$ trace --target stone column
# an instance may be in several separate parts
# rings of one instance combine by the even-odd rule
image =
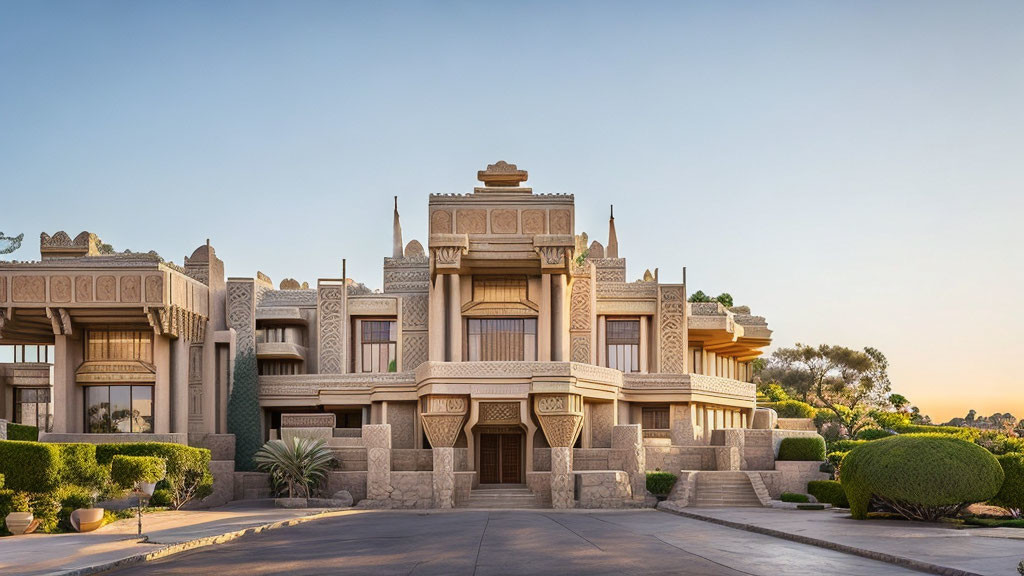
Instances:
[[[455,273],[448,275],[449,286],[448,290],[447,339],[447,352],[446,357],[448,362],[460,362],[462,358],[461,299],[461,280],[459,274]]]
[[[639,356],[639,369],[641,373],[648,373],[649,340],[648,335],[648,323],[649,321],[647,317],[641,316],[639,323],[640,333]]]
[[[583,404],[581,396],[573,394],[539,394],[534,396],[534,409],[551,449],[551,472],[550,479],[552,495],[552,507],[557,508],[573,508],[575,504],[574,494],[572,461],[573,457],[572,448],[582,428],[583,416]]]
[[[597,352],[597,362],[599,366],[607,366],[606,355],[607,346],[606,345],[606,317],[602,315],[598,320]]]
[[[551,329],[552,337],[552,361],[570,361],[569,340],[569,310],[567,294],[568,293],[567,278],[566,274],[556,274],[551,276],[552,284],[552,304],[551,311],[552,325]]]
[[[429,345],[428,350],[428,357],[430,361],[446,361],[445,346],[445,322],[446,284],[444,275],[437,274],[431,286],[429,297],[430,302],[428,332]]]
[[[643,445],[641,425],[636,424],[618,425],[613,428],[612,445],[612,459],[617,462],[621,462],[622,469],[629,475],[632,492],[634,500],[641,501],[646,498],[646,472],[645,453]],[[678,470],[673,470],[672,473],[678,473]]]
[[[432,475],[434,508],[453,508],[455,483],[454,470],[454,447],[468,412],[469,403],[465,396],[445,396],[431,395],[426,398],[426,412],[421,413],[421,422],[431,444],[433,455],[433,471]]]
[[[73,394],[77,392],[75,382],[75,367],[70,356],[69,335],[55,335],[53,378],[53,392],[52,401],[54,409],[54,415],[51,429],[55,433],[66,433],[72,430],[71,420],[73,412],[71,408],[73,404],[72,399]]]
[[[378,424],[362,426],[362,436],[367,452],[367,500],[384,500],[389,498],[392,491],[391,480],[391,426],[387,424]]]
[[[170,412],[171,432],[178,433],[188,433],[188,415],[189,393],[188,362],[189,344],[184,338],[179,337],[170,341],[171,371],[170,369],[171,380],[170,393],[171,397]]]
[[[454,507],[454,491],[455,487],[454,466],[454,447],[433,447],[433,495],[435,508],[449,509]]]
[[[696,407],[693,403],[685,405],[672,405],[671,442],[672,446],[693,446],[701,444],[700,440],[702,433],[698,424],[696,424]]]
[[[551,343],[552,331],[552,281],[551,274],[546,273],[542,273],[541,278],[541,284],[540,307],[537,325],[537,342],[538,350],[537,361],[550,361],[552,358],[551,353],[552,347]]]

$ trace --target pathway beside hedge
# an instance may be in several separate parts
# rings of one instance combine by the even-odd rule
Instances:
[[[1017,564],[1024,559],[1024,530],[1014,528],[956,529],[926,523],[897,520],[853,520],[846,510],[804,511],[752,508],[711,509],[707,508],[684,508],[679,514],[751,531],[899,564],[910,568],[954,576],[975,575],[1005,576],[1017,573]]]
[[[174,553],[231,539],[246,531],[263,530],[331,515],[357,513],[350,511],[330,511],[315,509],[290,509],[274,508],[272,503],[250,502],[244,504],[232,505],[204,511],[165,511],[144,516],[144,531],[149,537],[149,543],[139,543],[135,537],[137,526],[135,518],[117,521],[91,533],[43,534],[33,534],[0,539],[0,574],[40,575],[45,574],[90,574],[111,568],[112,563],[140,561],[144,555]]]

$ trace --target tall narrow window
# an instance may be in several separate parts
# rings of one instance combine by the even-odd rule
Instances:
[[[363,372],[397,372],[397,326],[395,321],[378,321],[362,320],[361,325],[361,366]]]
[[[537,356],[537,321],[533,318],[489,318],[487,319],[469,319],[467,328],[468,361],[535,361]]]
[[[646,430],[667,430],[670,428],[669,419],[669,409],[666,405],[662,407],[642,407],[642,427]]]
[[[606,327],[607,361],[608,367],[617,369],[623,372],[639,372],[640,368],[639,356],[640,352],[640,333],[639,320],[609,320]]]
[[[49,388],[27,388],[15,387],[14,392],[14,423],[38,427],[42,431],[50,431],[52,415],[51,393]]]

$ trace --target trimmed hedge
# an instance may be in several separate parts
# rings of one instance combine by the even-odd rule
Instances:
[[[111,480],[123,488],[132,488],[137,482],[148,482],[155,483],[164,478],[165,472],[165,463],[163,459],[155,456],[128,456],[119,454],[112,457],[111,465]]]
[[[1003,482],[1004,474],[997,459],[981,447],[962,439],[942,435],[922,436],[900,435],[869,442],[854,449],[843,459],[840,479],[849,501],[853,518],[865,519],[873,499],[909,519],[933,521],[957,513],[968,504],[988,500],[997,494]]]
[[[842,508],[849,508],[849,502],[840,482],[833,480],[817,480],[808,482],[807,490],[809,494],[815,497],[819,502],[831,504],[832,506]]]
[[[61,443],[53,445],[59,448],[62,465],[61,482],[86,488],[99,490],[104,486],[109,475],[107,469],[96,461],[96,445],[81,443]]]
[[[646,477],[646,487],[649,492],[656,495],[669,495],[677,480],[677,476],[671,473],[662,471],[656,471],[654,472],[647,472]]]
[[[990,504],[1010,509],[1024,510],[1024,453],[1013,453],[996,457],[1004,473],[1004,481],[998,493],[988,502]]]
[[[6,440],[0,442],[0,474],[4,474],[6,487],[12,490],[37,493],[52,492],[59,486],[62,469],[60,449],[56,445],[35,442]]]
[[[824,461],[826,455],[824,439],[819,436],[812,437],[791,437],[782,439],[777,460],[786,461]]]
[[[97,461],[101,464],[109,464],[115,455],[138,456],[152,456],[164,459],[166,463],[166,477],[157,488],[168,489],[172,492],[172,506],[177,508],[193,498],[202,498],[212,493],[213,477],[209,470],[211,455],[210,450],[171,443],[143,442],[141,443],[130,443],[99,445],[96,451]]]
[[[809,404],[796,400],[784,400],[778,402],[764,403],[762,407],[774,409],[777,413],[779,418],[814,418],[817,412],[815,408]]]
[[[803,494],[794,493],[788,492],[783,492],[780,496],[780,500],[783,502],[806,503],[811,502],[807,495]]]
[[[952,436],[972,441],[978,438],[981,434],[981,430],[976,428],[969,427],[947,426],[919,425],[903,425],[895,428],[895,431],[901,434],[916,434],[920,433]]]
[[[34,442],[38,441],[38,427],[25,425],[14,423],[7,423],[7,439],[14,441],[29,441]]]

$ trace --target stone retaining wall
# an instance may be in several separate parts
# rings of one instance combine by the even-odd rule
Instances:
[[[338,472],[329,472],[326,496],[330,497],[336,492],[342,490],[347,490],[353,496],[353,503],[357,503],[366,498],[366,471],[348,471]]]
[[[425,509],[434,507],[433,496],[433,473],[421,471],[415,472],[401,472],[391,471],[391,484],[392,490],[386,507],[393,508],[408,508]]]
[[[616,470],[600,470],[575,472],[576,508],[615,508],[638,507],[633,500],[629,474],[624,471]]]

